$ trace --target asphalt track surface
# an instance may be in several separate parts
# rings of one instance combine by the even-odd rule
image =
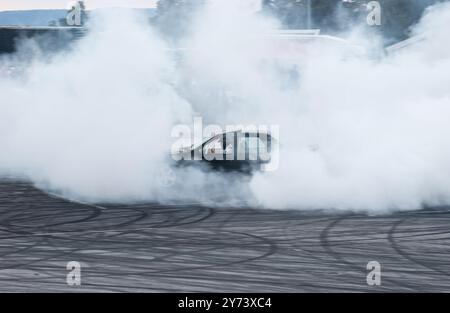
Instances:
[[[259,210],[244,208],[218,209],[193,205],[164,206],[155,204],[135,205],[89,205],[73,202],[49,195],[26,183],[3,181],[0,185],[0,292],[7,292],[375,292],[450,291],[450,210],[444,207],[382,216],[369,216],[365,214]],[[377,260],[382,266],[381,286],[368,286],[366,282],[367,262]],[[67,264],[70,260],[81,262],[81,286],[70,287],[66,284]]]

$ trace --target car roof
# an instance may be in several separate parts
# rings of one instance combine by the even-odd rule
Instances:
[[[233,130],[235,131],[231,131],[219,133],[212,136],[206,139],[204,142],[208,141],[211,139],[228,134],[237,133],[242,133],[245,135],[253,136],[264,135],[271,136],[270,132],[264,131],[249,131],[237,130]]]

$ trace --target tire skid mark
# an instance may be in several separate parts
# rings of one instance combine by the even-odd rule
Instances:
[[[415,258],[410,254],[409,254],[402,249],[396,240],[396,234],[397,228],[407,220],[411,218],[412,217],[405,217],[405,218],[394,223],[389,231],[388,236],[388,240],[394,250],[401,256],[407,260],[424,268],[438,273],[443,275],[448,276],[450,275],[447,271],[443,271]],[[404,237],[399,237],[402,238]]]

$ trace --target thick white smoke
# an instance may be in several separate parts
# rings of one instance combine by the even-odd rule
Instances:
[[[107,15],[98,16],[89,36],[81,41],[73,52],[57,56],[49,60],[39,58],[28,65],[26,78],[14,81],[0,80],[1,98],[0,109],[2,121],[0,128],[2,152],[0,158],[1,169],[16,173],[22,173],[41,185],[80,197],[101,200],[149,199],[157,196],[158,176],[161,165],[166,158],[167,145],[172,141],[170,135],[173,124],[181,122],[190,116],[190,105],[176,94],[171,84],[177,71],[167,54],[165,45],[131,13],[108,11]]]
[[[226,199],[256,199],[262,207],[288,209],[337,208],[363,210],[415,209],[424,204],[437,204],[450,202],[450,143],[447,139],[450,129],[447,118],[450,114],[450,50],[445,39],[450,25],[450,5],[442,5],[431,11],[415,29],[416,34],[426,35],[425,41],[394,56],[380,60],[349,56],[339,48],[312,43],[311,48],[293,57],[296,48],[270,35],[278,25],[276,21],[238,8],[236,1],[214,1],[198,14],[192,36],[181,43],[185,51],[182,63],[176,63],[161,38],[154,35],[148,25],[131,16],[108,14],[108,18],[98,20],[90,35],[81,41],[73,52],[59,55],[49,60],[38,58],[28,64],[25,75],[16,79],[0,78],[0,147],[0,172],[26,175],[40,186],[89,201],[168,201],[172,199],[191,201],[212,199],[219,193]],[[203,116],[206,123],[229,124],[278,124],[281,130],[280,168],[277,172],[257,174],[250,182],[215,174],[207,174],[192,170],[177,172],[178,181],[171,189],[160,185],[160,171],[167,166],[168,152],[173,141],[170,137],[172,127],[178,123],[191,123],[194,112]]]
[[[423,41],[406,49],[394,56],[374,63],[366,59],[338,61],[333,55],[319,53],[309,60],[303,71],[303,81],[296,99],[296,105],[303,111],[296,115],[296,120],[283,123],[284,150],[281,154],[280,171],[270,174],[257,176],[252,182],[252,189],[266,206],[284,208],[333,208],[375,210],[402,209],[416,209],[424,205],[448,204],[450,199],[450,149],[448,116],[450,116],[450,47],[447,38],[450,25],[450,5],[440,5],[429,11],[415,31],[417,35],[425,36]],[[307,145],[313,145],[315,149],[308,149]],[[288,107],[287,112],[294,111]]]
[[[250,184],[253,193],[263,206],[270,208],[336,208],[362,210],[416,209],[425,204],[441,204],[450,201],[450,161],[450,142],[447,138],[450,128],[447,121],[450,111],[450,52],[446,38],[450,23],[450,5],[442,5],[430,10],[415,30],[416,35],[425,36],[424,41],[403,51],[394,57],[377,60],[367,57],[349,57],[346,51],[329,44],[313,43],[308,51],[302,51],[305,45],[299,47],[298,59],[293,58],[284,50],[290,46],[273,47],[274,41],[265,36],[273,27],[273,22],[259,17],[250,18],[241,11],[233,11],[236,7],[221,3],[219,10],[211,6],[199,23],[194,41],[196,47],[204,45],[201,53],[195,52],[193,58],[198,81],[203,77],[207,84],[224,85],[230,96],[219,107],[208,101],[200,110],[215,122],[280,124],[281,130],[280,139],[282,146],[279,171],[257,174]],[[299,84],[285,86],[286,73],[279,73],[288,57],[290,65],[296,64]],[[364,38],[358,42],[365,42],[372,50],[377,38],[371,41]]]

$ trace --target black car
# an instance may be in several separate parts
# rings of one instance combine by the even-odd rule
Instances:
[[[237,172],[250,174],[256,171],[263,171],[265,166],[271,162],[272,158],[272,154],[275,149],[276,141],[271,134],[264,132],[256,132],[235,131],[218,134],[212,137],[203,142],[202,144],[186,148],[182,148],[179,152],[172,155],[173,159],[177,161],[177,166],[199,166],[209,170],[210,169],[227,172]]]

